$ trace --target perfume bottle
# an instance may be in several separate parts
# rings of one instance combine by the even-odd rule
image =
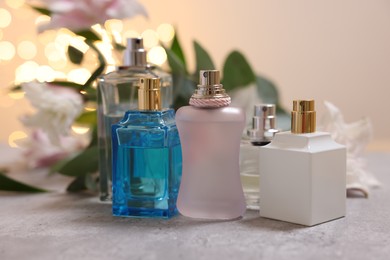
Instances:
[[[183,157],[183,174],[178,197],[178,209],[181,214],[188,217],[206,219],[234,219],[243,215],[246,209],[245,200],[241,184],[239,172],[239,150],[241,134],[245,126],[245,115],[242,109],[229,106],[231,100],[220,83],[219,71],[213,70],[202,70],[200,74],[200,83],[190,100],[190,106],[181,107],[176,113],[176,120],[182,145]]]
[[[270,143],[275,133],[279,132],[276,128],[276,109],[274,104],[260,104],[254,106],[254,115],[252,121],[252,127],[248,129],[246,135],[242,138],[240,148],[240,172],[241,180],[246,201],[247,209],[255,210],[259,210],[259,153],[260,147]]]
[[[112,208],[114,216],[169,218],[177,213],[176,202],[180,182],[182,165],[181,149],[178,131],[175,122],[173,109],[161,110],[160,80],[156,78],[141,78],[138,93],[139,110],[128,110],[120,123],[112,125],[113,185],[113,193]]]
[[[100,191],[100,201],[111,201],[111,191],[112,187],[111,178],[112,169],[111,162],[111,126],[119,121],[124,115],[127,110],[137,109],[137,88],[140,78],[145,77],[158,77],[161,79],[162,107],[167,108],[171,107],[173,102],[172,85],[172,80],[171,76],[146,63],[146,52],[143,48],[143,42],[142,38],[129,38],[127,41],[127,47],[124,53],[123,66],[119,66],[117,70],[107,74],[99,78],[98,93],[98,135],[99,157]]]
[[[313,100],[294,100],[293,105],[291,128],[291,132],[277,133],[269,145],[260,148],[260,216],[294,223],[309,226],[325,222],[345,216],[346,206],[346,150],[344,146],[333,141],[329,133],[315,131],[315,113]]]

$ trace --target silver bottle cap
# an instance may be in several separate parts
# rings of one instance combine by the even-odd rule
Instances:
[[[258,104],[260,105],[255,105],[254,110],[254,116],[252,120],[252,129],[247,129],[247,133],[252,143],[267,143],[271,141],[275,133],[280,132],[276,127],[276,108],[274,104]]]
[[[141,38],[127,38],[127,44],[126,48],[124,52],[123,63],[123,67],[143,67],[147,66],[146,51],[144,48],[143,43],[143,39]]]
[[[201,70],[199,74],[199,83],[195,92],[192,97],[197,98],[215,98],[228,97],[223,86],[220,82],[220,72],[217,70]]]

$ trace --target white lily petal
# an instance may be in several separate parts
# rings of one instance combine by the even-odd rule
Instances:
[[[79,94],[71,90],[56,86],[54,87],[45,83],[33,82],[23,83],[22,87],[33,107],[37,109],[37,113],[33,115],[24,118],[22,122],[27,126],[41,129],[46,132],[51,142],[56,145],[60,145],[60,137],[68,134],[72,124],[77,116],[82,112],[83,106],[83,101]]]
[[[330,132],[333,139],[337,142],[345,145],[347,150],[347,189],[353,189],[360,190],[368,195],[370,187],[375,187],[380,184],[372,174],[372,173],[366,170],[366,162],[364,156],[364,152],[367,145],[371,140],[373,135],[372,124],[369,118],[365,117],[358,121],[351,123],[346,123],[340,110],[332,103],[325,101],[324,104],[327,112],[322,121],[324,131]]]

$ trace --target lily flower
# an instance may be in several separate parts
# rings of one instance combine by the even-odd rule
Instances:
[[[25,92],[25,96],[28,98],[32,105],[38,111],[33,115],[29,115],[22,119],[25,126],[40,129],[46,133],[52,144],[60,146],[61,142],[60,143],[61,136],[67,136],[74,121],[81,113],[83,110],[83,101],[80,94],[73,90],[68,88],[52,85],[48,83],[42,83],[34,81],[33,82],[23,83],[22,88]]]
[[[147,12],[143,5],[136,0],[41,0],[41,1],[45,7],[52,12],[51,19],[48,23],[43,24],[38,27],[38,31],[42,32],[50,29],[67,28],[73,31],[81,31],[87,29],[96,24],[104,24],[105,21],[111,19],[128,19],[138,15],[142,15],[147,17]]]

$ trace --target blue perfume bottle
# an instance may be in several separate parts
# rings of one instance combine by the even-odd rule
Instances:
[[[156,77],[160,78],[162,96],[161,100],[163,108],[167,108],[172,107],[173,92],[172,85],[172,77],[158,68],[152,65],[147,63],[147,53],[143,46],[143,38],[128,38],[126,48],[123,53],[123,64],[114,71],[100,77],[97,92],[97,98],[98,106],[97,110],[98,120],[98,135],[99,159],[100,200],[103,201],[111,202],[112,198],[112,161],[111,152],[112,148],[111,139],[111,125],[119,122],[123,117],[126,111],[132,109],[137,109],[138,98],[137,89],[140,78],[151,77]]]
[[[179,136],[175,121],[175,114],[173,109],[167,109],[161,110],[161,93],[160,80],[156,78],[141,78],[138,91],[138,110],[130,110],[126,112],[124,117],[119,123],[112,125],[113,197],[112,208],[114,216],[137,217],[170,218],[177,213],[176,203],[181,176],[182,166],[182,156]]]

